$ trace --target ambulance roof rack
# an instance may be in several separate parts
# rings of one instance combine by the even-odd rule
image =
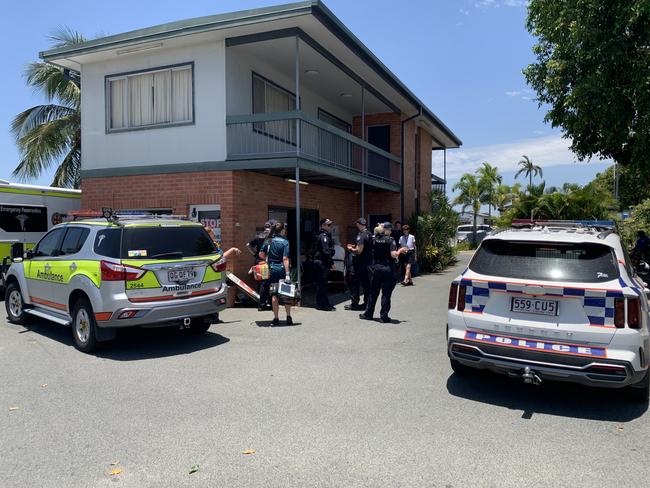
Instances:
[[[106,207],[100,211],[92,210],[87,210],[69,211],[67,214],[75,221],[85,219],[94,219],[103,218],[112,223],[119,225],[119,220],[150,220],[154,219],[163,220],[187,220],[187,216],[183,215],[155,214],[148,212],[112,211],[112,208]]]

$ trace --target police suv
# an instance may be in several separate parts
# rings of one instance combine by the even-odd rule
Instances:
[[[20,324],[35,316],[60,324],[71,326],[75,347],[84,352],[91,352],[99,341],[113,339],[117,328],[137,326],[178,326],[190,332],[201,333],[207,331],[219,312],[226,307],[227,286],[222,278],[225,262],[208,234],[200,224],[173,218],[158,218],[151,216],[117,218],[109,211],[104,219],[92,219],[69,222],[55,226],[21,259],[15,259],[7,271],[5,301],[9,321]]]
[[[537,384],[543,380],[564,381],[609,388],[628,387],[630,395],[642,401],[648,401],[650,382],[648,367],[650,356],[647,286],[637,275],[618,235],[604,223],[580,222],[523,222],[521,227],[501,230],[485,238],[465,270],[451,284],[448,305],[448,353],[453,371],[466,374],[473,369],[486,369]]]

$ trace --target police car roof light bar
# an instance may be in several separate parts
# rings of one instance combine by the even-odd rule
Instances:
[[[584,229],[589,228],[602,231],[612,230],[616,229],[616,222],[609,220],[556,220],[534,219],[513,219],[512,226],[517,228],[526,227],[530,228],[535,226],[551,228],[576,229]]]

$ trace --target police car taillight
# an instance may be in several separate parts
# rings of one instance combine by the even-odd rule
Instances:
[[[450,287],[448,302],[448,309],[454,309],[456,306],[458,290],[458,284],[456,283],[452,283]]]
[[[213,262],[211,265],[214,271],[221,272],[225,271],[226,269],[226,260],[224,259],[220,259],[218,260]]]
[[[629,328],[638,329],[641,327],[640,302],[638,298],[629,298],[627,305],[627,320]]]
[[[627,298],[627,324],[629,328],[636,329],[641,328],[640,301],[638,298]],[[622,298],[615,299],[614,316],[614,323],[617,328],[621,328],[625,327],[626,321],[626,316],[625,307],[626,299]]]
[[[132,281],[140,279],[146,271],[140,268],[118,264],[106,261],[101,261],[100,263],[101,277],[102,281]]]
[[[621,298],[615,298],[614,317],[614,323],[617,328],[623,328],[625,325],[625,299]]]
[[[458,299],[457,306],[457,310],[460,311],[464,311],[465,309],[466,286],[466,285],[461,284],[459,287]]]

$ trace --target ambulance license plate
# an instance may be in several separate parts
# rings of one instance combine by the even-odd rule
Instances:
[[[174,282],[186,282],[195,279],[197,276],[197,272],[193,269],[187,269],[183,270],[178,270],[168,271],[168,280]]]
[[[516,312],[528,313],[535,314],[557,316],[559,307],[558,305],[558,301],[552,300],[538,299],[518,297],[513,297],[511,303],[511,311]]]

